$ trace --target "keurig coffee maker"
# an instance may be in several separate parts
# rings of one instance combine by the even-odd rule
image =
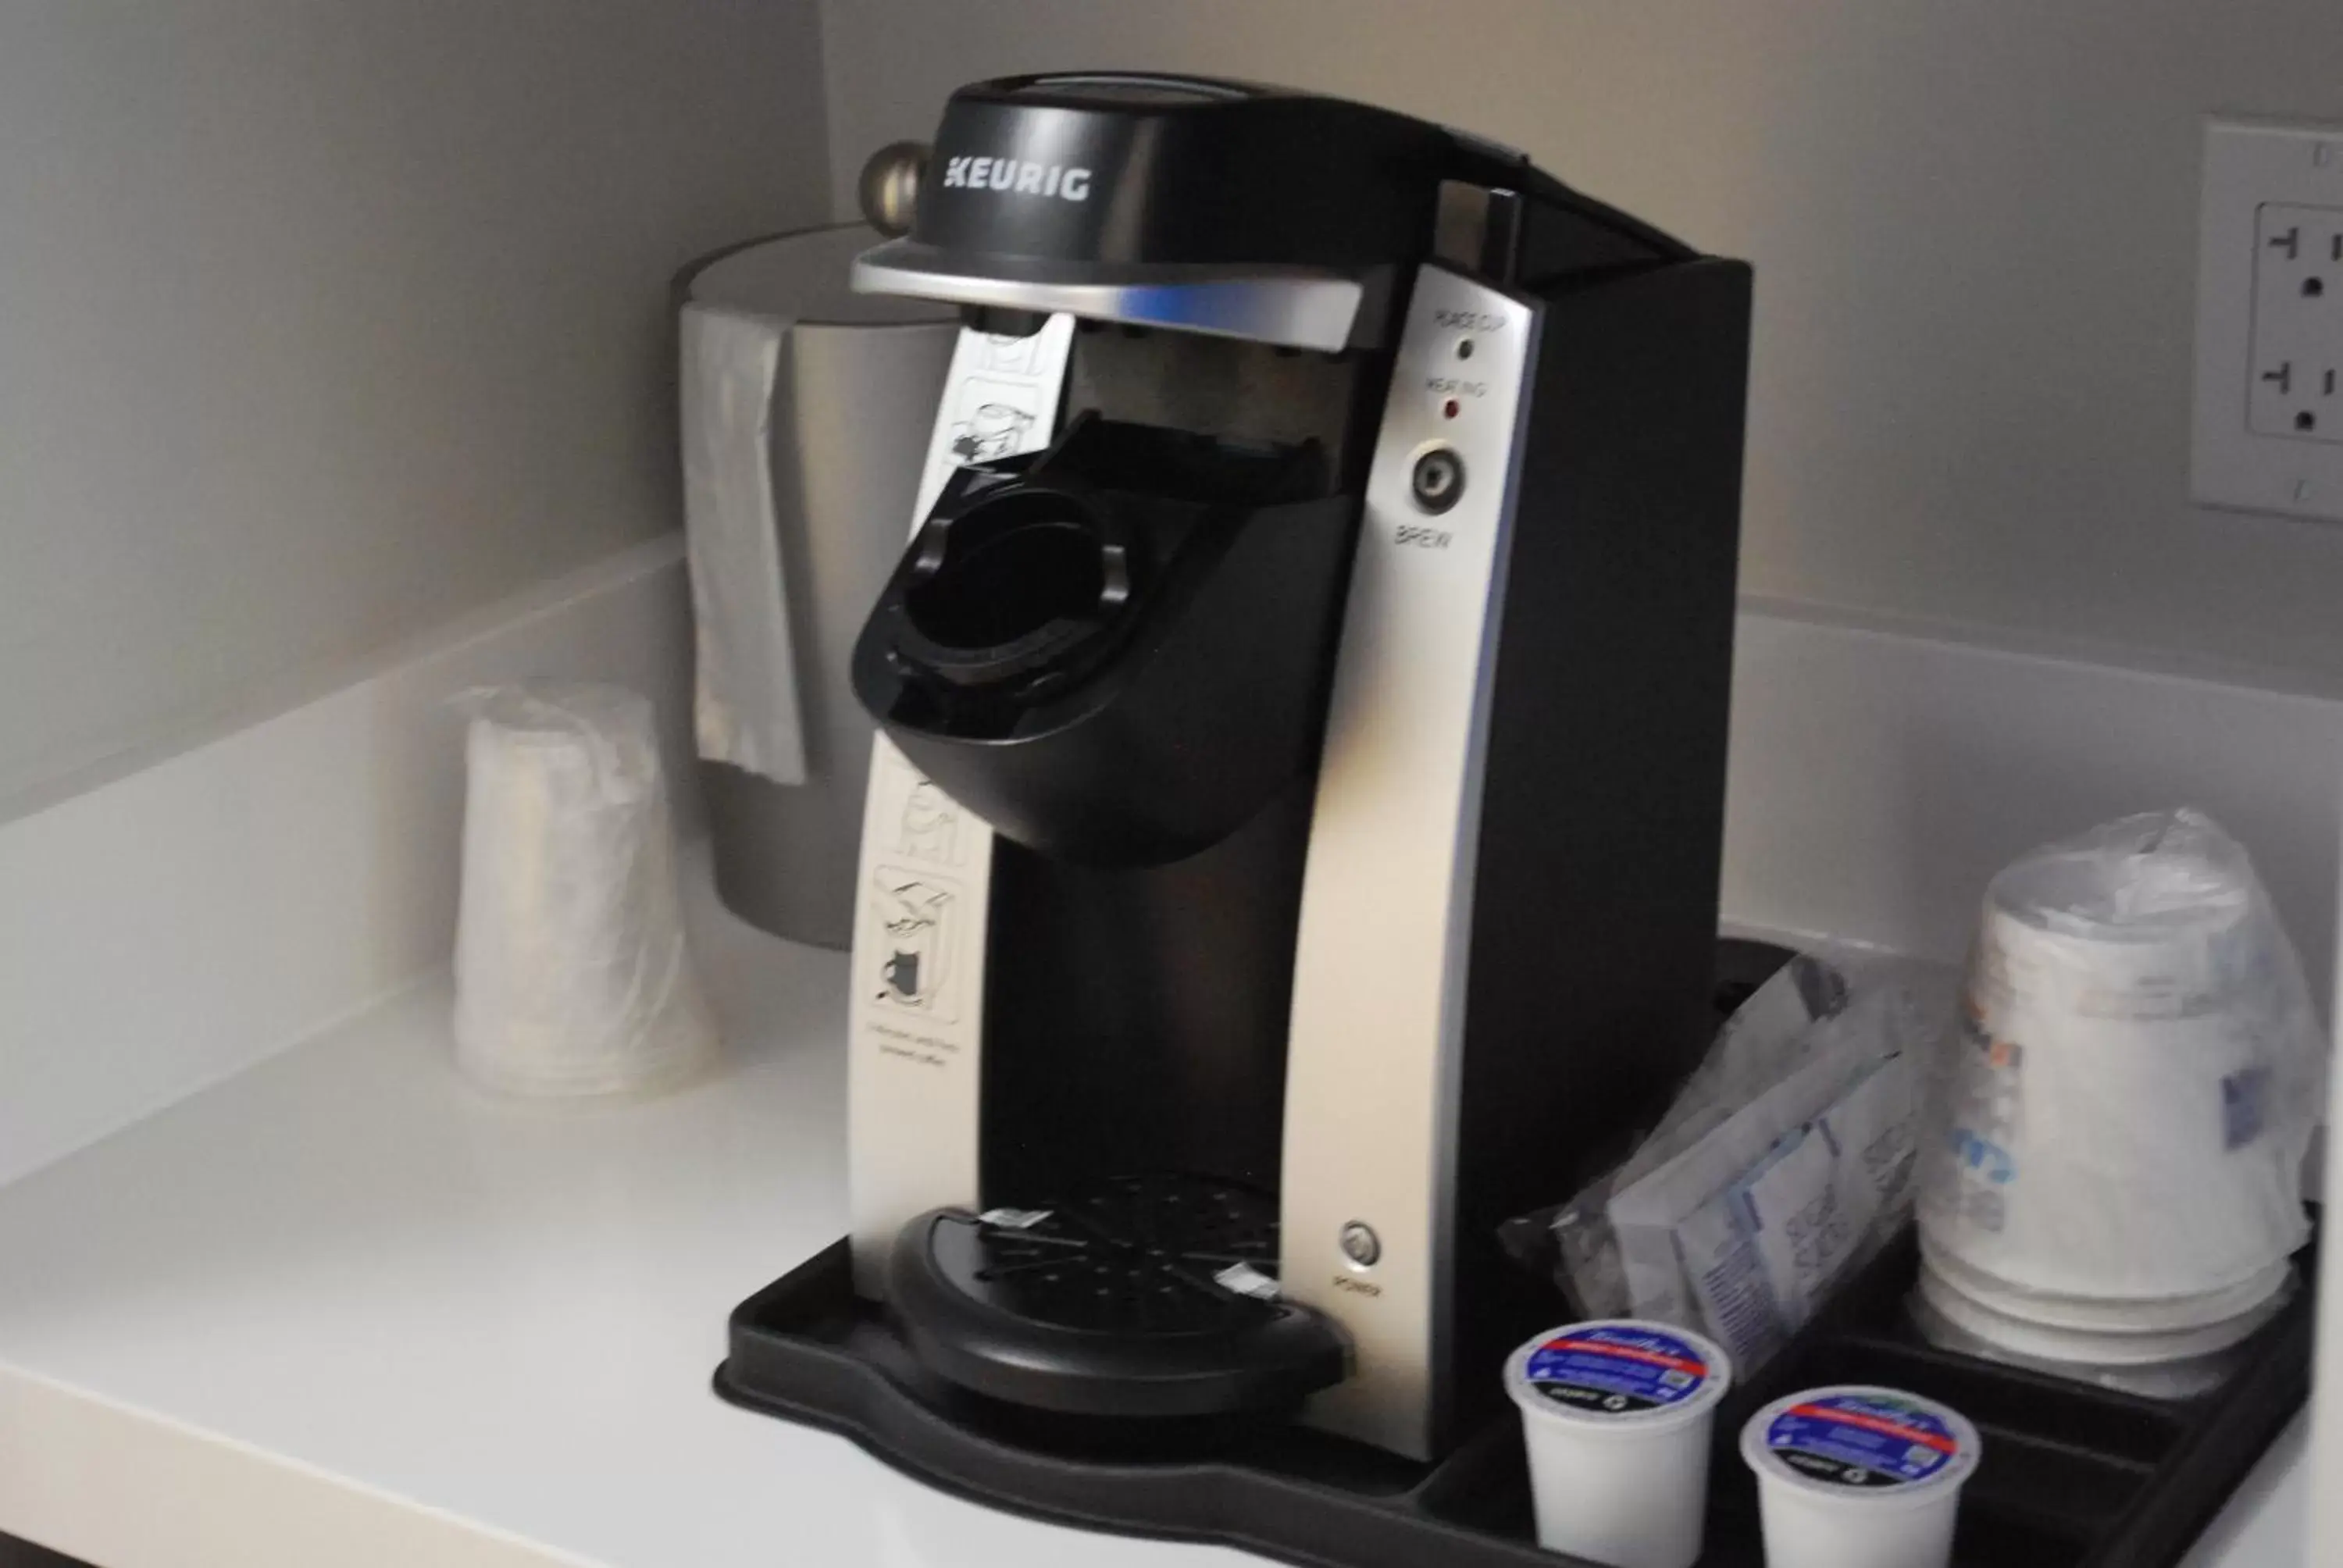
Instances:
[[[1082,73],[989,81],[955,93],[925,159],[896,149],[864,186],[903,231],[855,263],[856,286],[964,307],[909,547],[863,626],[851,679],[880,729],[862,833],[850,1018],[850,1235],[741,1307],[719,1387],[729,1398],[830,1426],[956,1488],[1091,1523],[1328,1553],[1343,1506],[1446,1456],[1499,1407],[1504,1351],[1557,1316],[1551,1289],[1510,1272],[1495,1240],[1503,1220],[1566,1195],[1630,1147],[1705,1047],[1715,933],[1750,276],[1563,186],[1504,147],[1397,114],[1299,92],[1156,75]]]

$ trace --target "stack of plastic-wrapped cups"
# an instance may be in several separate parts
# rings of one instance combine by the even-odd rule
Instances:
[[[1946,1094],[1946,1124],[1924,1171],[1920,1219],[1924,1264],[1913,1310],[1939,1342],[2158,1392],[2189,1392],[2219,1375],[2222,1354],[2277,1312],[2291,1285],[2289,1257],[2307,1239],[2298,1171],[2318,1104],[2321,1043],[2298,961],[2241,849],[2202,815],[2183,811],[2127,819],[2021,859],[1996,878],[1987,892]]]

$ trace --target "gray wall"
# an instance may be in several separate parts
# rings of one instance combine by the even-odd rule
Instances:
[[[886,138],[927,135],[950,86],[984,74],[1071,65],[1185,68],[1303,85],[1368,98],[1513,141],[1568,178],[1712,249],[1753,258],[1759,281],[1744,591],[1881,616],[2338,689],[2343,681],[2343,528],[2201,511],[2186,499],[2199,116],[2216,110],[2343,117],[2343,18],[2331,0],[1161,0],[1149,5],[1060,0],[830,0],[824,5],[836,188],[848,198],[860,157]]]
[[[667,280],[679,262],[721,243],[823,217],[829,202],[817,12],[808,0],[10,0],[0,7],[0,820],[218,721],[289,699],[370,651],[676,522]]]

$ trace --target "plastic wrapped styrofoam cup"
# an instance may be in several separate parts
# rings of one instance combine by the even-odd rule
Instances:
[[[1946,1405],[1898,1391],[1869,1385],[1842,1385],[1805,1391],[1772,1402],[1751,1418],[1741,1432],[1742,1456],[1758,1479],[1765,1553],[1769,1568],[1946,1568],[1950,1562],[1960,1491],[1978,1462],[1982,1444],[1972,1423]]]
[[[1930,1255],[1978,1300],[2028,1320],[2081,1301],[2140,1311],[2147,1329],[2176,1301],[2222,1297],[2258,1278],[2265,1291],[2308,1234],[2298,1171],[2319,1098],[2325,1047],[2295,955],[2241,847],[2203,816],[2185,810],[2123,819],[2015,860],[1989,886],[1972,956],[1960,1043],[1948,1054],[1950,1123],[1921,1166],[1918,1220]]]
[[[638,693],[608,685],[543,683],[468,693],[467,781],[453,1022],[458,1064],[476,1081],[504,1092],[562,1097],[648,1091],[692,1075],[715,1054],[717,1030],[687,947],[674,861],[674,834],[651,702]]]
[[[1540,1545],[1615,1568],[1690,1568],[1701,1553],[1713,1412],[1732,1382],[1726,1353],[1706,1339],[1671,1325],[1632,1320],[1604,1320],[1567,1325],[1539,1335],[1513,1352],[1505,1367],[1505,1388],[1521,1412]]]

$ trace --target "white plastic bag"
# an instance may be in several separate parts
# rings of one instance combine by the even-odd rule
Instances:
[[[2324,1101],[2325,1044],[2297,958],[2242,848],[2207,816],[2185,809],[2125,819],[2026,856],[1997,875],[1987,892],[1951,1071],[1947,1129],[1924,1163],[1920,1225],[1929,1255],[1983,1276],[2013,1298],[2165,1303],[2216,1295],[2276,1270],[2308,1236],[2299,1188],[2301,1162]]]
[[[581,1096],[643,1089],[688,1076],[713,1055],[717,1033],[686,946],[675,872],[673,828],[649,699],[615,686],[538,685],[468,692],[468,777],[454,1026],[459,1064],[479,1081],[508,1092]]]

